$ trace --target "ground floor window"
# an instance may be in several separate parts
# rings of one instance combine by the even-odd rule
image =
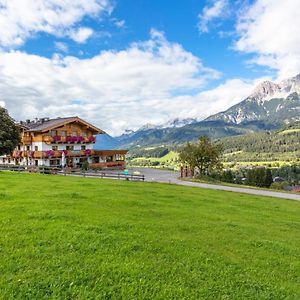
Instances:
[[[50,162],[50,166],[59,166],[60,164],[60,160],[58,159],[51,159]]]
[[[107,162],[112,162],[113,160],[113,156],[107,156],[106,159]]]
[[[99,163],[100,162],[100,158],[98,157],[93,157],[93,163]]]

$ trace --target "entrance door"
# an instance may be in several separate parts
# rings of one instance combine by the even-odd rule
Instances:
[[[66,163],[67,167],[71,167],[72,169],[74,167],[73,162],[73,158],[66,158]]]

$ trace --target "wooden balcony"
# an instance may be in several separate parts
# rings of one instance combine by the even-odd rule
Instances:
[[[21,158],[22,156],[22,151],[15,150],[14,152],[13,150],[12,157],[15,158]]]
[[[40,159],[41,158],[61,158],[64,151],[65,157],[102,157],[119,155],[125,159],[125,155],[127,152],[127,150],[92,150],[86,149],[88,150],[63,150],[55,151],[51,150],[45,151],[14,151],[13,153],[13,157],[17,158],[18,157],[24,157]],[[123,162],[123,160],[119,160],[121,161],[111,162],[112,164],[118,162]]]
[[[21,142],[24,144],[31,144],[32,142],[32,138],[29,136],[30,137],[26,136],[24,136],[21,138]]]
[[[32,151],[31,156],[33,158],[38,158],[36,159],[43,158],[58,158],[62,157],[62,152],[60,151],[51,151],[51,154],[50,151]],[[30,154],[29,152],[28,154]]]
[[[73,144],[79,144],[94,143],[96,142],[96,138],[93,136],[88,137],[78,136],[44,136],[43,139],[44,142],[48,144],[58,144],[62,143]]]

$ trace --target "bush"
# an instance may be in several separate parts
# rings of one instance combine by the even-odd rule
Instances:
[[[248,185],[260,187],[265,187],[269,188],[270,186],[273,182],[272,174],[270,169],[267,169],[263,167],[257,167],[259,168],[255,168],[248,170],[247,175],[247,180],[246,182]]]
[[[85,162],[83,162],[81,166],[81,170],[86,171],[89,169],[89,164],[86,160]]]
[[[270,187],[273,189],[280,190],[284,190],[287,185],[288,187],[289,183],[285,181],[281,182],[276,182],[272,183]]]

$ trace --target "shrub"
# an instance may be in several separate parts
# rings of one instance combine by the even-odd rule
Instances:
[[[273,189],[280,190],[284,190],[287,185],[288,187],[289,183],[285,181],[282,182],[273,182],[270,187]]]
[[[86,171],[89,169],[89,164],[86,160],[85,162],[83,162],[81,166],[81,170]]]

